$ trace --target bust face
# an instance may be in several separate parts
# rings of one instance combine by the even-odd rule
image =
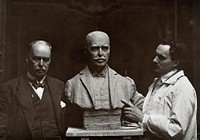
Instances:
[[[110,54],[110,42],[109,38],[105,33],[99,32],[94,32],[96,33],[92,33],[88,41],[88,43],[86,47],[87,54],[89,58],[89,63],[90,65],[101,69],[105,67],[105,66],[108,62]]]
[[[49,46],[42,42],[36,42],[32,47],[28,58],[27,59],[28,65],[28,69],[31,74],[38,79],[42,78],[48,71],[50,65],[51,59],[51,50]]]

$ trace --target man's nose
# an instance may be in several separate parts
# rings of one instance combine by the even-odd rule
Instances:
[[[153,60],[154,63],[159,62],[157,60],[157,56],[155,56]]]
[[[44,64],[44,63],[43,59],[40,59],[39,64],[39,66],[43,66]]]

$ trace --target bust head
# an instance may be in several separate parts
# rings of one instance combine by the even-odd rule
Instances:
[[[85,50],[88,57],[89,66],[96,70],[96,71],[100,71],[105,67],[108,62],[110,54],[110,41],[109,37],[105,32],[99,31],[92,31],[94,32],[90,32],[86,37],[86,45]]]

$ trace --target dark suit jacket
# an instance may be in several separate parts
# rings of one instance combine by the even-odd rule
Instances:
[[[82,114],[81,113],[82,109],[95,109],[95,103],[96,105],[94,94],[92,89],[92,85],[90,77],[90,72],[87,66],[83,70],[71,79],[67,81],[66,85],[65,86],[65,97],[66,95],[68,102],[67,107],[68,113],[73,117],[67,116],[68,119],[67,119],[69,126],[77,127],[81,127],[82,123],[81,122],[83,118],[81,118]],[[141,109],[143,104],[144,98],[142,94],[140,94],[136,91],[136,87],[134,81],[124,77],[119,74],[115,71],[109,67],[108,68],[109,82],[110,88],[111,108],[113,109],[120,108],[121,108],[125,105],[120,101],[123,99],[129,101],[130,101]],[[80,118],[75,118],[78,117]]]
[[[29,83],[27,78],[25,74],[22,76],[14,79],[7,82],[1,86],[0,91],[0,139],[31,139],[32,137],[32,132],[34,119],[33,116],[33,111],[31,99],[31,94],[29,94],[29,91],[32,90]],[[53,107],[54,112],[57,126],[61,135],[62,135],[64,130],[63,126],[61,126],[63,120],[61,115],[62,111],[60,104],[61,98],[63,94],[64,88],[64,83],[56,79],[49,76],[46,77],[46,82],[49,88],[50,94],[52,99]]]

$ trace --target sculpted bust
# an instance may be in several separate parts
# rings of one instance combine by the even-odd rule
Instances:
[[[121,100],[131,101],[132,103],[140,108],[142,108],[143,99],[142,95],[136,92],[136,88],[133,80],[131,80],[122,76],[115,71],[109,67],[108,62],[110,54],[110,41],[109,36],[105,33],[101,31],[93,31],[86,36],[86,41],[85,52],[88,57],[88,65],[75,76],[71,79],[66,82],[65,89],[65,95],[67,98],[68,106],[73,108],[70,113],[74,112],[77,108],[80,112],[76,114],[82,116],[83,126],[81,127],[94,129],[98,128],[98,127],[94,127],[89,124],[95,123],[100,125],[99,127],[103,129],[102,124],[108,124],[105,129],[111,127],[110,129],[114,129],[121,126],[121,110],[124,105]],[[102,116],[95,121],[94,116],[97,118],[97,116]],[[95,122],[99,119],[102,121]],[[71,123],[73,121],[68,121]]]

